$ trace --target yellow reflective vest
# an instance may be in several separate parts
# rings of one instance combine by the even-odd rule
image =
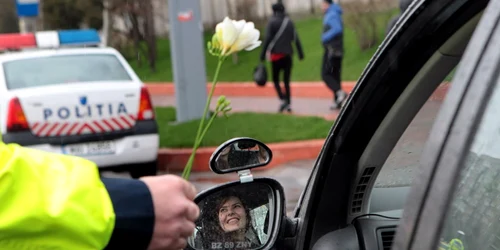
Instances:
[[[12,144],[6,145],[0,141],[0,250],[8,250],[41,249],[45,250],[66,249],[74,250],[85,249],[104,249],[108,243],[113,231],[115,220],[115,215],[112,202],[106,189],[100,178],[96,164],[81,158],[45,152]]]

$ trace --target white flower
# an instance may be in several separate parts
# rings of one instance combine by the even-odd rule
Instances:
[[[227,17],[220,23],[216,25],[216,33],[213,39],[219,47],[222,56],[226,56],[239,51],[244,50],[250,51],[256,48],[261,45],[262,41],[259,41],[260,35],[260,31],[256,29],[253,22],[247,22],[244,20],[235,21]]]

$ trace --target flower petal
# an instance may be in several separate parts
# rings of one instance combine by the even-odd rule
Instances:
[[[236,41],[233,45],[231,49],[233,52],[239,51],[253,44],[259,39],[260,35],[260,31],[256,29],[253,23],[254,22],[249,22],[244,25],[244,26]]]
[[[250,51],[260,46],[262,42],[263,41],[258,41],[252,44],[246,48],[245,49],[246,51]]]
[[[220,23],[216,25],[216,31],[215,35],[217,38],[218,43],[220,44],[222,42],[223,34],[224,29],[223,31],[224,26],[223,23]]]
[[[234,26],[238,33],[239,35],[243,29],[246,25],[246,21],[245,20],[241,20],[237,21],[234,20],[232,21]]]
[[[221,27],[222,35],[222,42],[220,39],[219,41],[222,45],[224,49],[228,49],[231,47],[238,37],[239,33],[232,21],[232,20],[226,17],[223,22]]]

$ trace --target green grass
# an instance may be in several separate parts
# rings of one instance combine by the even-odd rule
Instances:
[[[321,17],[314,17],[295,21],[296,26],[304,49],[305,57],[305,61],[299,61],[295,55],[292,76],[292,81],[320,81],[320,70],[323,48],[320,42],[320,37],[322,30],[322,22]],[[342,80],[353,81],[357,80],[377,48],[379,44],[370,49],[363,51],[359,47],[355,31],[346,24],[344,37],[345,55],[343,62],[342,75]],[[129,62],[143,81],[168,82],[173,82],[171,57],[169,40],[165,39],[158,39],[158,53],[157,72],[152,73],[145,63],[142,67],[138,67],[135,60]],[[259,61],[259,57],[261,50],[260,47],[255,50],[249,52],[245,51],[238,53],[238,64],[233,64],[231,57],[224,63],[219,81],[252,81],[252,75],[253,69]],[[390,11],[377,14],[377,26],[380,43],[383,38],[387,22],[396,11]],[[214,73],[217,62],[217,58],[205,53],[207,81],[211,81]],[[212,31],[205,33],[205,46],[212,36]]]
[[[202,146],[217,146],[225,141],[234,137],[251,137],[262,141],[266,143],[292,141],[314,139],[325,139],[333,123],[322,118],[318,117],[308,117],[279,114],[243,113],[234,113],[229,115],[230,118],[220,117],[215,120],[203,140]],[[175,109],[171,107],[158,107],[156,110],[156,118],[159,126],[160,138],[160,146],[171,148],[192,148],[199,122],[199,120],[196,120],[184,123],[175,124]]]

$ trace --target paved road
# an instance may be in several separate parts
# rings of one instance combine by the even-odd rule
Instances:
[[[254,177],[270,177],[275,179],[281,183],[284,188],[287,203],[286,206],[288,214],[292,213],[294,209],[302,191],[307,183],[311,171],[315,161],[313,160],[303,160],[305,161],[300,161],[289,163],[279,167],[268,170],[257,171],[253,171]],[[223,183],[238,180],[238,177],[236,173],[232,173],[224,175],[218,175],[212,172],[205,172],[203,173],[191,173],[190,181],[196,186],[199,192]],[[109,177],[114,177],[131,178],[127,173],[118,173],[106,172],[102,175]],[[181,173],[173,173],[179,175]]]

